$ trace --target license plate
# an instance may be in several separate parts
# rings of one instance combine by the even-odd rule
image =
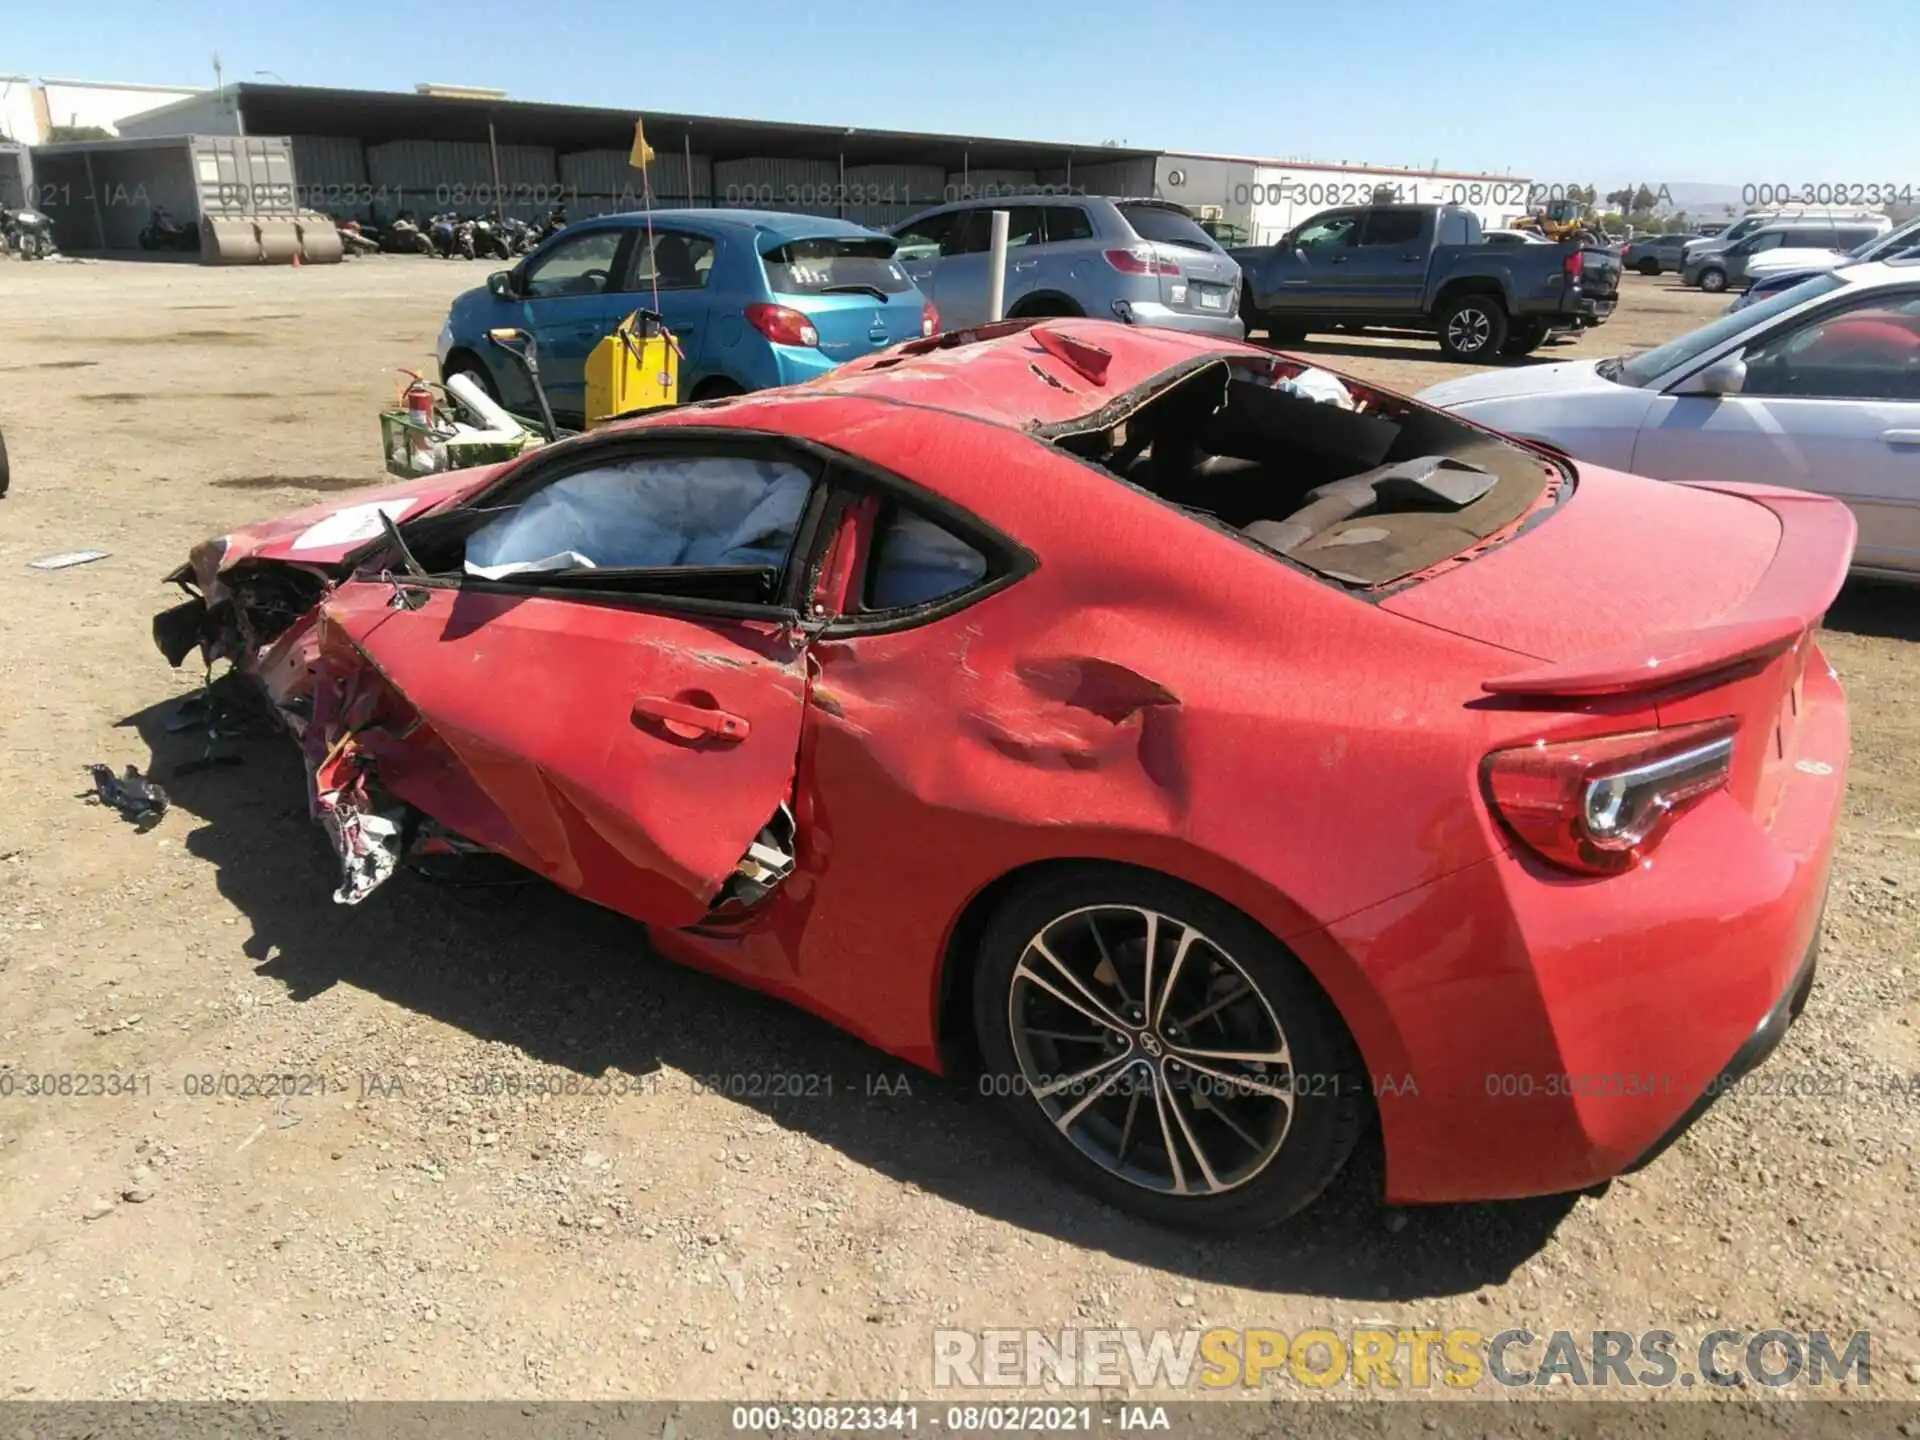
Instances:
[[[1226,294],[1224,290],[1198,289],[1196,293],[1199,305],[1203,308],[1213,310],[1225,310]]]

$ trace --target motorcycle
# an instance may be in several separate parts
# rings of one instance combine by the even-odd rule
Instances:
[[[495,223],[496,236],[502,246],[502,258],[509,258],[527,253],[532,247],[534,240],[534,228],[525,221],[513,216],[505,216]]]
[[[432,244],[432,252],[443,258],[452,258],[458,251],[458,229],[461,222],[457,216],[450,212],[443,212],[430,217],[427,234]]]
[[[184,226],[177,222],[164,207],[156,205],[151,208],[149,223],[139,231],[138,242],[141,249],[148,252],[167,251],[197,251],[200,247],[200,236],[198,228]]]
[[[350,256],[356,256],[377,253],[381,247],[377,239],[366,234],[360,222],[353,220],[339,220],[336,225],[345,253]]]
[[[50,258],[56,253],[51,219],[43,213],[27,207],[19,210],[0,209],[0,250],[24,260]]]
[[[432,238],[421,230],[409,212],[403,212],[380,234],[379,241],[381,248],[389,253],[435,254],[436,247]]]
[[[506,259],[511,258],[514,253],[507,237],[504,227],[508,222],[481,215],[470,222],[472,251],[476,257]]]
[[[534,245],[542,243],[566,227],[569,222],[566,210],[563,206],[557,205],[551,208],[546,218],[535,232]]]

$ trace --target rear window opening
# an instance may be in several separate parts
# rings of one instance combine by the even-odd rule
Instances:
[[[1563,492],[1568,475],[1538,455],[1451,418],[1292,360],[1216,363],[1179,377],[1115,425],[1054,438],[1064,448],[1208,523],[1215,524],[1336,582],[1368,588],[1389,585],[1475,551]]]
[[[1117,208],[1137,234],[1144,240],[1208,252],[1218,249],[1215,241],[1184,210],[1162,204],[1134,202],[1117,204]]]
[[[854,236],[793,240],[762,255],[771,293],[786,295],[866,294],[881,299],[913,290],[913,282],[895,260],[896,242],[890,238]]]

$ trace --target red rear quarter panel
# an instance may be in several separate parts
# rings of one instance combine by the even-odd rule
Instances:
[[[798,998],[886,1049],[937,1067],[938,961],[965,906],[993,882],[1026,864],[1089,857],[1134,863],[1183,878],[1234,903],[1282,938],[1301,937],[1342,916],[1487,859],[1500,845],[1472,797],[1476,764],[1499,717],[1470,707],[1483,676],[1512,666],[1511,655],[1388,615],[1049,447],[1003,428],[944,413],[824,396],[775,406],[732,405],[705,418],[772,423],[933,487],[1034,553],[1039,566],[1018,583],[953,614],[908,629],[817,641],[809,749],[801,759],[801,824],[815,842],[777,901],[776,939],[737,940],[724,962]],[[1393,1019],[1378,1007],[1379,985],[1330,946],[1301,946],[1380,1072],[1406,1063]]]

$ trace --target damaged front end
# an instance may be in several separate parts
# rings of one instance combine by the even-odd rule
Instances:
[[[343,576],[328,567],[249,558],[227,565],[232,537],[221,537],[196,546],[186,563],[166,576],[190,598],[155,615],[151,627],[157,648],[178,669],[197,649],[207,672],[207,688],[195,701],[207,710],[210,749],[219,724],[213,692],[215,666],[224,661],[251,685],[302,748],[308,775],[309,814],[326,832],[341,863],[341,880],[333,899],[355,905],[392,875],[417,827],[405,806],[382,806],[374,799],[359,732],[375,722],[378,696],[357,684],[357,668],[322,656],[320,605]]]
[[[356,906],[406,865],[425,869],[428,857],[494,856],[651,923],[660,904],[639,891],[631,906],[620,890],[581,874],[581,864],[604,865],[608,854],[636,855],[647,848],[597,799],[616,785],[570,800],[546,792],[554,780],[541,760],[508,746],[476,751],[473,730],[499,718],[495,691],[483,685],[460,699],[471,711],[448,715],[446,695],[427,685],[429,701],[419,706],[375,636],[398,611],[410,618],[429,592],[405,578],[354,570],[359,553],[306,564],[222,539],[203,543],[170,578],[188,598],[153,617],[155,644],[176,668],[197,650],[207,670],[208,687],[188,705],[206,713],[210,749],[232,712],[227,693],[236,684],[261,701],[300,747],[306,769],[309,816],[326,834],[340,866],[334,901]],[[772,740],[769,756],[783,756],[784,782],[761,793],[757,832],[724,859],[706,857],[684,868],[686,886],[700,897],[668,923],[728,928],[750,918],[794,873],[797,850],[791,766],[798,740]],[[648,741],[665,754],[707,743],[670,733]],[[641,733],[622,708],[620,729]],[[215,684],[216,665],[230,667]]]

